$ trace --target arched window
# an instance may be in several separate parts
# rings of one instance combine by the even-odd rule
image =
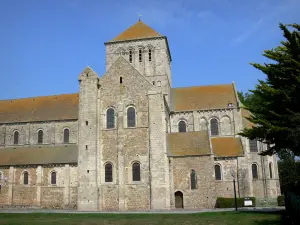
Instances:
[[[152,50],[150,48],[148,53],[149,57],[149,61],[152,61]]]
[[[127,127],[135,127],[136,125],[136,120],[135,115],[136,117],[135,109],[133,107],[129,107],[127,110]]]
[[[210,123],[211,135],[219,135],[219,131],[218,120],[214,118],[210,120]]]
[[[29,175],[27,171],[26,170],[23,174],[23,183],[24,185],[28,185],[29,181],[28,177],[29,179]]]
[[[215,180],[221,180],[221,169],[220,165],[215,165]]]
[[[258,169],[256,164],[252,164],[252,175],[253,179],[258,179]]]
[[[57,176],[56,178],[57,175],[55,171],[51,172],[51,183],[52,185],[56,185],[56,180]]]
[[[257,140],[255,139],[253,140],[249,140],[250,152],[258,152]]]
[[[269,163],[269,169],[270,177],[272,180],[273,176],[272,167],[272,162]]]
[[[14,133],[14,143],[15,145],[19,144],[19,133],[20,132],[16,131]]]
[[[142,51],[143,50],[139,49],[139,62],[142,62]]]
[[[64,143],[69,143],[69,130],[70,129],[66,128],[64,130]]]
[[[141,180],[140,175],[140,164],[136,162],[137,163],[133,163],[132,168],[132,175],[133,181],[139,181]]]
[[[110,129],[115,127],[115,113],[113,108],[109,108],[107,111],[106,117],[107,121],[107,129]]]
[[[191,189],[197,189],[197,178],[196,171],[192,169],[190,174],[191,184]]]
[[[113,173],[112,169],[112,165],[111,163],[107,163],[105,166],[105,182],[111,182],[113,181],[113,177],[112,173]]]
[[[42,144],[43,142],[43,132],[44,131],[40,130],[38,132],[38,144]]]
[[[179,132],[186,132],[186,125],[185,121],[180,121],[178,125],[178,128]]]
[[[132,63],[132,50],[129,50],[129,62]]]

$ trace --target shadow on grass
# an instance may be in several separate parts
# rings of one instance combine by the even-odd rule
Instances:
[[[286,212],[287,211],[273,212],[267,212],[243,211],[243,213],[248,213],[260,215],[260,214],[269,215],[278,215],[279,219],[275,224],[274,224],[274,220],[270,220],[266,219],[265,220],[255,221],[255,225],[292,225],[292,224]]]

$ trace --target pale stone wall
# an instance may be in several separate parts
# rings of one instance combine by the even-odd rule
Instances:
[[[187,131],[193,131],[210,130],[210,120],[213,118],[217,118],[219,127],[219,132],[220,136],[224,136],[233,135],[238,132],[236,130],[236,125],[238,121],[237,117],[239,116],[237,109],[231,109],[227,108],[229,109],[209,110],[194,111],[182,112],[177,112],[171,115],[171,132],[178,132],[178,123],[182,120],[186,122],[187,126]]]
[[[68,128],[70,132],[69,135],[69,143],[77,143],[78,129],[78,122],[73,120],[74,121],[62,121],[44,122],[36,123],[38,122],[30,123],[13,123],[4,125],[0,125],[0,147],[9,146],[14,145],[14,132],[17,131],[19,132],[19,141],[18,146],[25,145],[34,145],[38,144],[37,142],[38,132],[40,129],[43,130],[43,144],[63,144],[63,132],[65,128]]]
[[[16,167],[0,167],[0,170],[8,179],[6,186],[1,189],[0,201],[0,205],[10,205],[35,206],[47,208],[76,208],[77,188],[77,169],[76,165],[67,165],[30,166]],[[57,174],[56,180],[58,182],[54,185],[51,185],[50,180],[50,173],[54,170]],[[25,170],[29,174],[28,179],[28,184],[24,185],[24,174]],[[75,180],[74,184],[69,183],[70,177]]]
[[[175,209],[175,197],[174,195],[176,191],[181,191],[183,194],[183,202],[184,208],[188,209],[197,208],[212,208],[215,206],[216,196],[214,195],[215,191],[214,169],[213,156],[200,156],[198,157],[174,157],[170,158],[171,162],[170,165],[172,173],[172,179],[174,183],[171,194],[171,208]],[[190,171],[193,169],[196,171],[197,177],[197,189],[191,189]]]

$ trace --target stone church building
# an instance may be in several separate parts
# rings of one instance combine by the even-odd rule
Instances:
[[[79,210],[107,211],[112,210],[155,210],[181,208],[189,209],[202,208],[214,208],[217,197],[234,197],[233,177],[236,181],[237,196],[244,197],[252,196],[266,198],[280,195],[276,156],[261,156],[257,154],[269,146],[255,141],[250,141],[237,135],[243,128],[252,125],[246,120],[247,112],[241,108],[234,83],[208,86],[172,87],[171,64],[172,59],[167,37],[160,34],[139,20],[138,22],[113,39],[105,43],[106,51],[106,72],[100,77],[88,66],[79,76],[79,93],[6,100],[0,100],[0,207],[16,206],[55,208],[75,208]]]

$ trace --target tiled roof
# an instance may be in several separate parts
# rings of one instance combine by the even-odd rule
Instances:
[[[4,123],[27,122],[42,121],[65,120],[70,119],[78,119],[78,106],[79,98],[77,93],[75,94],[66,94],[50,96],[45,96],[28,98],[9,100],[0,100],[0,124]]]
[[[212,137],[211,140],[212,146],[212,150],[216,157],[229,157],[242,156],[243,154],[243,147],[241,141],[242,140],[238,137]]]
[[[255,124],[251,122],[246,118],[249,117],[251,116],[251,113],[247,110],[242,108],[241,110],[242,120],[243,128],[252,128],[254,125]]]
[[[130,40],[147,38],[156,37],[161,37],[161,35],[150,27],[139,20],[137,23],[130,27],[126,30],[113,39],[112,38],[111,42],[116,41],[121,41]]]
[[[206,131],[200,131],[198,132],[188,132],[168,133],[167,136],[168,152],[169,156],[181,156],[198,155],[202,155],[211,154],[209,142],[208,132]]]
[[[0,148],[0,166],[17,165],[33,165],[54,164],[58,164],[77,163],[78,159],[78,145],[72,145],[50,146],[44,145],[42,146],[16,147]]]
[[[206,109],[228,108],[228,104],[231,103],[235,106],[237,105],[237,100],[233,84],[225,84],[223,85],[199,86],[192,87],[178,88],[172,88],[171,93],[171,107],[173,111],[188,111]]]

